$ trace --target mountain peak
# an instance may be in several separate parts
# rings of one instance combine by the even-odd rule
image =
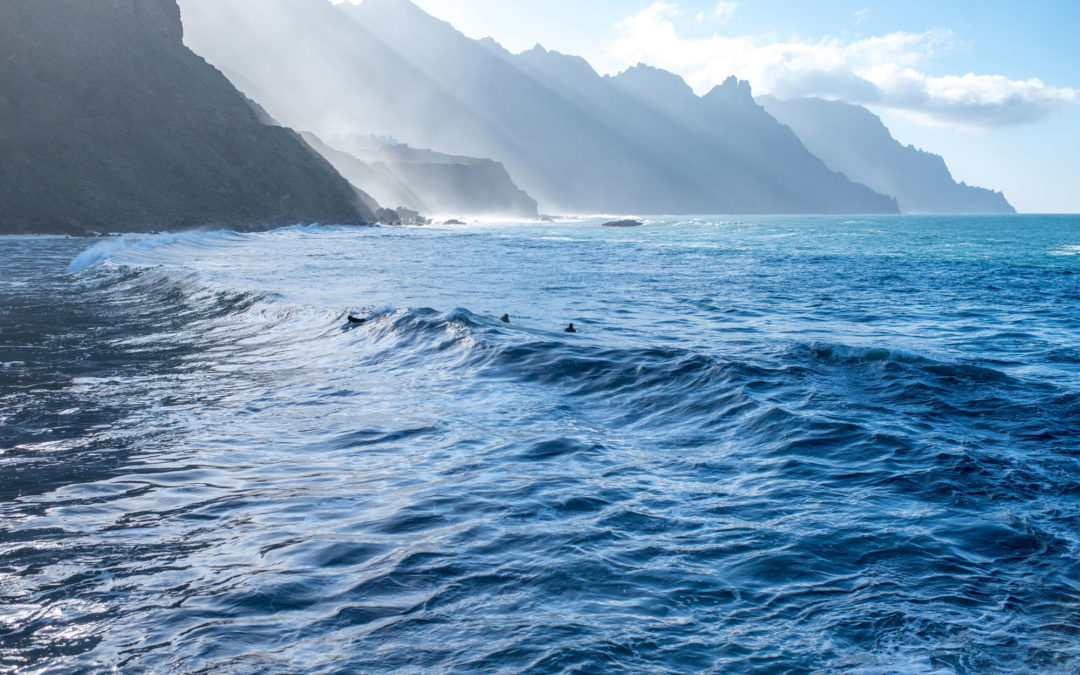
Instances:
[[[641,94],[651,97],[657,97],[676,100],[695,96],[693,91],[683,78],[674,73],[642,63],[638,63],[613,77],[612,81],[617,84],[632,89]]]
[[[754,103],[751,86],[749,82],[744,80],[739,80],[736,76],[732,75],[727,78],[722,84],[714,87],[704,98],[708,100],[730,104],[735,103],[739,104]]]

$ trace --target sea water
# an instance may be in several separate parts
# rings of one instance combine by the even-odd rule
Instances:
[[[599,220],[409,228],[296,227],[258,234],[210,232],[85,240],[49,237],[0,237],[0,669],[28,672],[800,672],[1076,672],[1080,667],[1080,217],[749,217],[654,219],[641,228],[605,229]]]

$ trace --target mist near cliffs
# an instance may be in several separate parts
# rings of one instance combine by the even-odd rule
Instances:
[[[897,213],[896,201],[833,171],[753,100],[749,85],[732,80],[701,98],[673,74],[644,67],[613,77],[602,77],[582,60],[541,49],[515,56],[491,40],[474,41],[405,0],[366,0],[363,4],[334,6],[323,0],[182,0],[188,45],[226,72],[236,85],[284,123],[324,139],[361,134],[383,135],[417,148],[502,162],[515,184],[538,201],[541,209],[568,212],[701,213]]]
[[[444,154],[429,150],[413,148],[385,137],[358,135],[335,137],[327,141],[308,131],[302,135],[309,145],[325,157],[344,177],[383,204],[394,205],[428,215],[455,216],[474,216],[486,218],[535,218],[539,216],[536,200],[517,187],[503,165],[493,160]]]

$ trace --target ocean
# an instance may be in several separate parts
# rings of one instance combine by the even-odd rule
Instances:
[[[202,232],[102,238],[0,237],[0,668],[3,672],[408,673],[1078,672],[1080,663],[1080,217],[660,217],[639,228],[603,228],[601,219],[407,228],[292,227],[263,233]]]

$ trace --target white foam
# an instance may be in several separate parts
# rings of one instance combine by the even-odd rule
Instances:
[[[141,234],[130,234],[101,241],[77,256],[68,266],[67,273],[72,274],[80,272],[103,261],[115,258],[118,254],[132,252],[149,252],[162,247],[179,243],[199,246],[218,242],[229,238],[243,236],[233,232],[220,230],[218,231],[196,231],[177,233]],[[127,262],[136,262],[134,259]]]

